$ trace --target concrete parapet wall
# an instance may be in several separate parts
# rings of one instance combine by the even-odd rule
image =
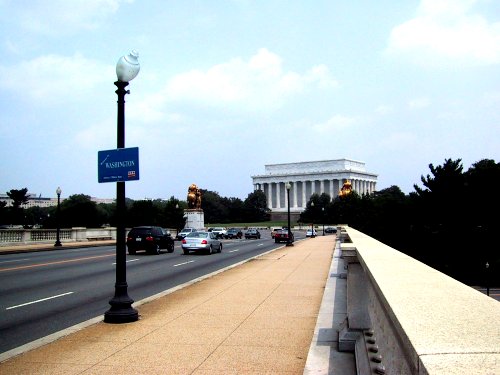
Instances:
[[[55,242],[57,235],[57,229],[0,229],[0,246],[6,246],[14,244],[25,244],[42,243]],[[73,228],[68,228],[60,229],[60,242],[101,240],[102,239],[116,240],[116,228],[112,227],[104,228],[94,228],[77,227]]]
[[[352,337],[353,331],[358,334],[356,341],[356,354],[358,373],[411,374],[500,374],[500,303],[493,299],[350,227],[343,227],[342,232],[350,243],[342,243],[341,250],[348,263],[348,315],[346,322],[345,338]],[[339,345],[342,340],[342,334],[339,338]],[[353,286],[349,287],[350,278]]]

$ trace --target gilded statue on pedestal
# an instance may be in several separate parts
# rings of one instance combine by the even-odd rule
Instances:
[[[191,209],[201,209],[201,199],[202,195],[201,191],[197,186],[196,184],[191,184],[188,189],[187,202],[188,200],[188,208]]]
[[[352,185],[350,181],[351,180],[346,180],[343,185],[339,194],[340,197],[346,196],[352,193]]]

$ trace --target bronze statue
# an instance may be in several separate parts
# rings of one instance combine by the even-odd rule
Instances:
[[[351,194],[352,190],[352,185],[350,181],[351,180],[346,180],[343,185],[340,192],[339,191],[339,196],[341,197],[346,196],[350,194]]]
[[[196,184],[191,184],[188,189],[187,202],[188,200],[188,208],[191,209],[201,209],[201,198],[202,196],[201,191],[197,186]]]

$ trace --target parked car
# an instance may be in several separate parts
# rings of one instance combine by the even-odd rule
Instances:
[[[214,227],[216,228],[211,228],[210,232],[215,234],[218,238],[224,238],[227,233],[227,232],[226,228],[218,227]]]
[[[139,226],[131,229],[128,234],[126,243],[129,255],[134,255],[139,250],[144,250],[151,254],[161,254],[161,249],[165,249],[171,254],[174,250],[174,242],[169,232],[168,232],[163,228],[155,226]]]
[[[226,234],[225,237],[227,239],[231,239],[236,238],[241,239],[243,235],[242,231],[240,229],[234,228],[230,228],[232,229],[228,229]]]
[[[337,228],[335,227],[329,227],[325,228],[325,233],[337,233]]]
[[[184,228],[177,234],[176,238],[177,240],[181,240],[188,234],[194,232],[196,232],[196,229],[192,228]]]
[[[280,229],[278,228],[271,228],[271,238],[274,239],[275,237],[276,232]]]
[[[293,232],[289,232],[288,229],[281,229],[276,231],[274,239],[275,241],[275,243],[286,242],[294,242],[294,236]],[[289,239],[290,236],[290,241]]]
[[[313,230],[312,229],[308,229],[306,232],[306,237],[308,237],[317,236],[317,232],[315,228],[313,233]]]
[[[200,252],[210,254],[222,251],[222,243],[217,237],[215,233],[211,232],[197,231],[188,234],[182,241],[182,248],[185,255],[188,255],[190,251]]]
[[[260,233],[257,229],[253,228],[249,228],[245,233],[245,239],[255,238],[256,239],[260,239],[261,237]]]

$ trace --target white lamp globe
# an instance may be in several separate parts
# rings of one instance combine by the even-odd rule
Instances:
[[[139,73],[140,67],[138,60],[139,54],[136,50],[132,50],[129,54],[121,57],[118,61],[116,67],[116,72],[118,81],[124,82],[128,82],[134,79],[137,75]]]

